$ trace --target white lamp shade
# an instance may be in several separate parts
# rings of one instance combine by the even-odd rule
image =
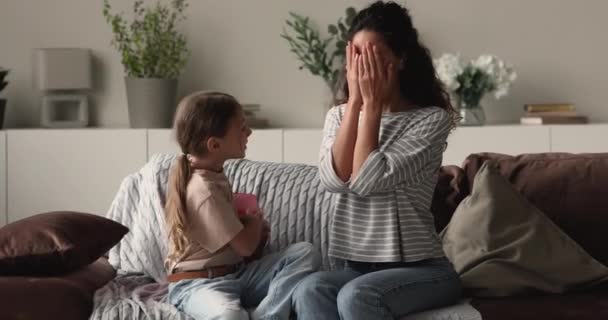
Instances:
[[[92,74],[91,69],[92,61],[90,50],[81,48],[44,48],[42,49],[36,49],[34,56],[34,68],[36,84],[39,89],[47,91],[52,90],[71,90],[92,89]]]

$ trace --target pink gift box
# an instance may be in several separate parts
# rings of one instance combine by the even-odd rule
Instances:
[[[233,196],[233,204],[236,211],[238,215],[244,215],[248,213],[248,211],[257,211],[259,208],[257,198],[255,195],[251,194],[239,193],[234,193]]]

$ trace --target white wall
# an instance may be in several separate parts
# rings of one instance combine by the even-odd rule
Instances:
[[[571,1],[565,0],[460,0],[456,1],[434,0],[407,0],[421,34],[436,56],[446,51],[459,52],[470,58],[486,52],[496,54],[514,64],[520,76],[511,95],[500,102],[485,101],[489,121],[496,123],[515,121],[520,116],[523,103],[555,101],[572,101],[595,121],[608,121],[608,91],[603,77],[608,70],[608,43],[606,39],[608,2],[604,0]],[[360,8],[370,1],[286,0],[249,1],[245,0],[190,0],[189,18],[184,28],[190,42],[192,55],[180,86],[180,95],[196,89],[220,89],[236,95],[243,103],[261,103],[264,115],[276,126],[295,127],[321,127],[324,108],[330,100],[329,93],[320,79],[297,69],[298,61],[289,53],[287,44],[279,36],[284,20],[290,10],[312,17],[322,28],[342,15],[345,7],[352,5]],[[32,48],[70,46],[94,49],[96,88],[93,93],[92,121],[95,125],[107,127],[125,127],[128,123],[122,68],[116,51],[109,46],[111,33],[101,14],[101,0],[0,0],[0,65],[13,70],[9,78],[11,83],[5,93],[9,100],[7,127],[37,126],[39,122],[37,93],[31,86],[30,53]],[[112,0],[113,5],[129,10],[131,1]]]

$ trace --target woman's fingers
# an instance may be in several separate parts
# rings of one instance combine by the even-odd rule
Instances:
[[[387,80],[387,82],[391,87],[395,80],[396,70],[396,69],[394,65],[395,64],[389,63],[387,66],[387,76],[386,74]]]
[[[374,48],[376,47],[371,44],[369,44],[367,49],[369,64],[371,70],[370,74],[371,73],[372,77],[377,78],[382,74],[379,69],[378,60],[377,62],[375,54],[374,52]]]
[[[375,70],[373,62],[373,56],[371,50],[371,44],[367,43],[365,50],[365,60],[364,62],[367,76],[371,78],[374,78],[375,74]]]
[[[361,55],[352,54],[351,61],[352,65],[353,65],[351,69],[352,72],[354,77],[358,77],[361,72],[359,66],[358,60],[360,56]]]
[[[372,49],[375,66],[375,70],[377,70],[378,79],[387,80],[387,74],[386,65],[384,61],[383,56],[379,51],[377,47],[377,46],[374,45]]]
[[[369,74],[365,73],[367,72],[366,68],[364,51],[362,49],[362,54],[357,55],[358,69],[359,67],[358,80],[359,88],[363,96],[366,92],[368,92],[369,84]]]
[[[346,67],[347,71],[350,71],[352,64],[352,62],[351,57],[352,59],[351,50],[351,44],[349,41],[346,46]]]
[[[363,53],[359,55],[358,55],[356,59],[357,59],[358,74],[359,78],[360,78],[367,75],[365,66],[364,61],[364,55]]]

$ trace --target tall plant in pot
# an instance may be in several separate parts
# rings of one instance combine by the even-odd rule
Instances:
[[[1,94],[8,84],[8,83],[5,79],[9,72],[9,70],[4,69],[0,66],[0,94]],[[4,98],[0,98],[0,129],[4,128],[3,127],[5,111],[6,111],[6,106],[7,100]]]
[[[179,23],[185,19],[185,11],[188,5],[186,0],[158,0],[155,4],[146,6],[143,0],[135,0],[133,7],[133,16],[131,21],[126,20],[123,13],[114,14],[108,0],[104,0],[103,15],[112,28],[113,34],[112,45],[120,52],[122,65],[124,66],[130,126],[136,128],[170,127],[175,109],[178,78],[186,63],[189,53],[185,36],[177,30]]]

